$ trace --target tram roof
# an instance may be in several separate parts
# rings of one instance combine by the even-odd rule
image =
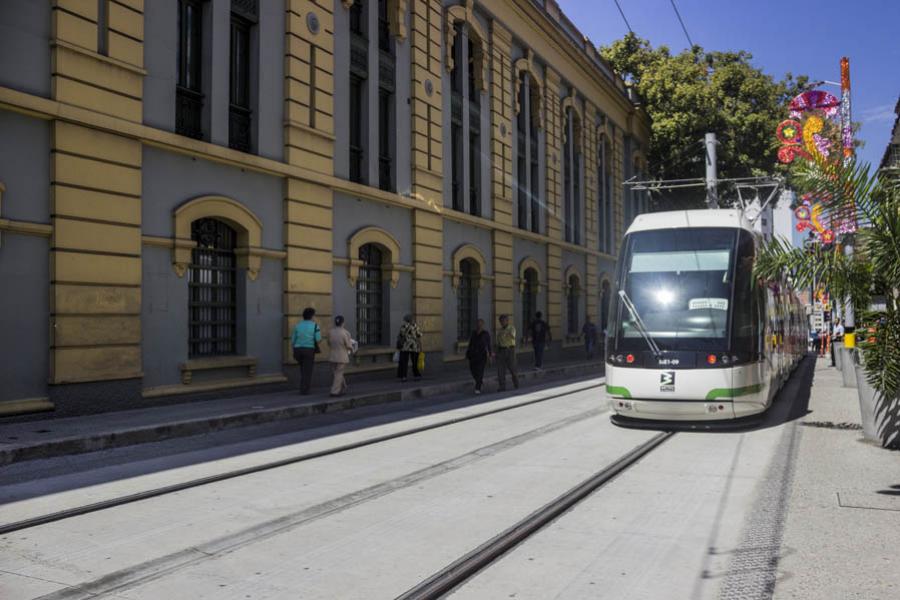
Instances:
[[[747,221],[742,212],[736,209],[708,209],[704,210],[685,210],[647,213],[637,216],[628,229],[627,233],[652,230],[667,229],[702,228],[713,227],[738,228],[753,231],[752,225]]]

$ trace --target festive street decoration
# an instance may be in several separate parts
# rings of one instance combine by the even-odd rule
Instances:
[[[778,158],[780,162],[787,164],[791,163],[798,155],[808,160],[812,160],[812,155],[801,146],[801,142],[803,142],[803,126],[799,121],[791,119],[780,122],[776,130],[776,137],[782,144],[778,151]]]
[[[795,97],[791,102],[789,106],[790,116],[795,119],[800,119],[804,113],[819,110],[823,112],[826,117],[833,119],[838,115],[838,108],[841,104],[837,97],[827,92],[820,90],[810,90],[802,93]]]
[[[823,208],[822,204],[816,201],[811,194],[804,194],[801,199],[801,204],[795,209],[794,214],[798,221],[795,227],[798,232],[809,230],[814,234],[816,239],[821,243],[826,245],[831,244],[835,241],[835,234],[833,230],[827,227],[823,222],[822,214]]]

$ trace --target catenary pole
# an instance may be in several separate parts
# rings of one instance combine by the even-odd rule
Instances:
[[[706,133],[704,142],[706,155],[706,185],[707,193],[706,200],[708,208],[718,208],[717,189],[716,143],[716,133]]]

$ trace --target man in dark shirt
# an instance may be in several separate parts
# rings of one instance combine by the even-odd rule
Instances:
[[[530,332],[534,350],[535,367],[542,370],[543,362],[543,354],[545,346],[553,341],[548,324],[542,318],[542,314],[539,310],[535,315],[535,318],[531,325],[531,330]]]

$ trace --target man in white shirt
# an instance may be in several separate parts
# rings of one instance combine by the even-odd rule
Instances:
[[[843,323],[843,320],[838,320],[836,325],[834,326],[833,330],[831,348],[831,366],[836,366],[835,355],[835,343],[839,342],[843,342],[844,333],[845,331]]]

